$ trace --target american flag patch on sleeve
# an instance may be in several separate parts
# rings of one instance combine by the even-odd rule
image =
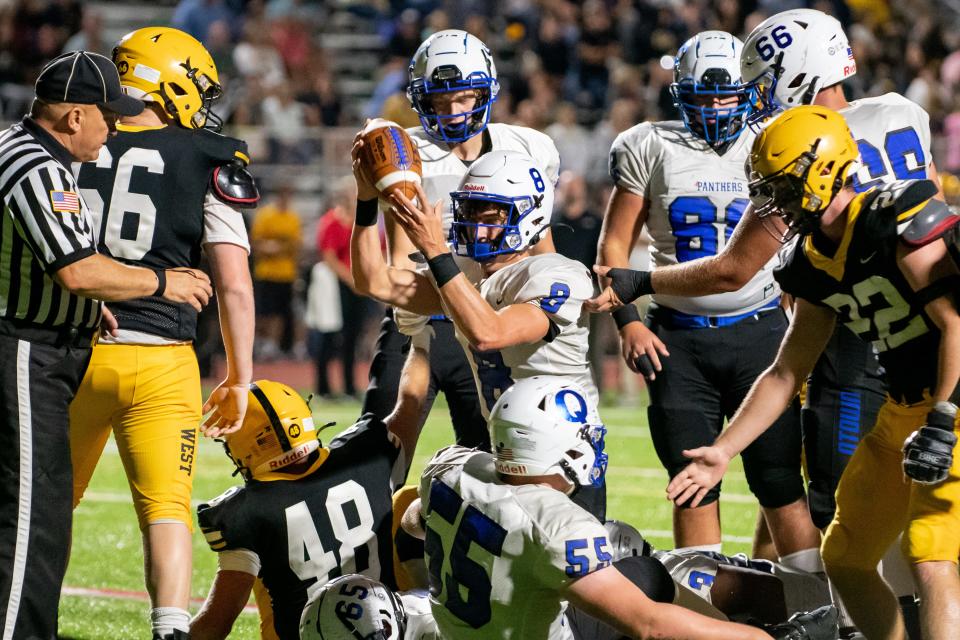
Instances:
[[[50,191],[50,196],[53,212],[80,213],[80,205],[77,193],[70,191]]]

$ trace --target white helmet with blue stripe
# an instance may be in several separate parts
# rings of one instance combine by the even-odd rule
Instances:
[[[492,108],[499,91],[496,69],[491,52],[484,43],[474,36],[462,30],[443,30],[432,35],[420,45],[409,65],[409,82],[407,93],[413,109],[418,113],[423,129],[431,138],[448,143],[462,142],[482,132],[489,122]],[[476,94],[476,103],[472,110],[464,113],[443,115],[436,113],[432,101],[433,95],[473,89]]]
[[[688,130],[712,145],[719,146],[735,140],[739,136],[756,101],[755,89],[741,81],[740,59],[744,44],[733,35],[722,31],[704,31],[694,36],[682,45],[675,60],[674,77],[670,92]],[[737,103],[717,109],[707,101],[711,98],[735,98]]]
[[[604,452],[605,428],[599,421],[595,407],[591,406],[586,393],[580,386],[563,377],[536,376],[520,379],[501,396],[492,410],[489,421],[496,470],[503,474],[517,476],[538,476],[558,474],[567,478],[575,487],[602,486],[607,464],[607,456]]]
[[[475,161],[462,179],[459,189],[451,193],[454,217],[450,230],[451,242],[456,253],[482,262],[502,254],[522,251],[536,244],[550,223],[554,199],[554,188],[542,169],[532,158],[518,151],[497,150],[486,153]],[[483,214],[499,207],[500,221],[488,222]],[[491,233],[480,233],[484,228]]]

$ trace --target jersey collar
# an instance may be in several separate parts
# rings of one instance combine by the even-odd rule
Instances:
[[[811,264],[817,269],[826,273],[839,282],[844,276],[846,260],[855,225],[863,206],[864,198],[869,192],[855,196],[848,205],[846,211],[846,224],[840,244],[833,256],[828,256],[820,252],[815,245],[812,234],[805,237],[803,248]]]
[[[22,121],[22,126],[29,134],[33,136],[42,147],[68,170],[70,170],[71,165],[75,160],[66,148],[61,144],[45,129],[29,116],[25,116]]]

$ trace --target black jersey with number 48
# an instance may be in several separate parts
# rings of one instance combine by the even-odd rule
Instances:
[[[213,551],[245,549],[258,555],[261,565],[260,576],[271,597],[276,630],[281,640],[297,639],[300,616],[309,596],[331,579],[347,573],[362,573],[395,589],[391,528],[393,491],[403,482],[405,470],[399,442],[379,419],[368,413],[356,424],[331,442],[329,458],[312,475],[298,480],[261,482],[255,480],[229,490],[219,497],[198,507],[198,522]]]
[[[116,136],[110,138],[95,161],[81,164],[76,180],[92,213],[98,231],[98,251],[123,262],[155,268],[194,267],[199,265],[204,226],[204,204],[215,168],[238,160],[247,163],[247,143],[205,130],[189,130],[174,126],[155,128],[125,128],[121,125]],[[136,330],[177,340],[191,340],[195,338],[196,312],[190,305],[172,303],[159,297],[146,297],[123,302],[111,302],[110,307],[122,329]]]
[[[784,291],[813,303],[831,308],[837,313],[838,321],[864,340],[874,344],[887,375],[891,394],[895,399],[913,402],[922,400],[924,389],[930,390],[936,385],[939,331],[923,310],[923,305],[897,265],[897,253],[901,233],[937,193],[936,185],[928,180],[894,182],[856,196],[847,207],[847,223],[840,244],[832,254],[822,246],[817,232],[799,241],[782,267],[774,272]]]

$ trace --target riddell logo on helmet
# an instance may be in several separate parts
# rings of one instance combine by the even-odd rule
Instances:
[[[485,191],[486,189],[485,185],[465,184],[463,188],[467,191]]]
[[[844,77],[852,75],[856,73],[856,64],[849,65],[844,65]]]
[[[307,456],[310,452],[305,448],[301,448],[290,452],[286,455],[280,458],[269,461],[269,465],[270,469],[275,469],[283,467],[293,463]]]
[[[497,461],[496,460],[495,467],[498,472],[511,475],[525,475],[527,472],[526,465],[520,464]]]

